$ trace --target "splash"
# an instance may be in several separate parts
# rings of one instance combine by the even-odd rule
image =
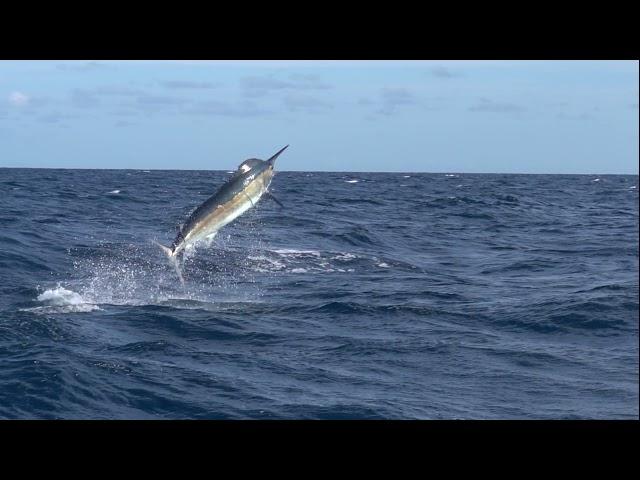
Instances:
[[[24,311],[30,311],[38,313],[76,313],[89,312],[101,309],[96,305],[87,301],[78,293],[63,287],[59,285],[55,288],[46,290],[37,297],[37,301],[44,303],[44,305],[36,307],[21,309]]]
[[[247,249],[224,248],[216,240],[185,250],[182,266],[186,284],[182,286],[166,257],[149,242],[138,244],[100,244],[96,247],[71,253],[76,257],[73,261],[74,271],[69,283],[75,292],[88,303],[99,305],[128,306],[164,305],[181,307],[184,302],[195,302],[201,304],[211,304],[221,302],[253,302],[261,294],[253,278],[255,272],[246,268]]]

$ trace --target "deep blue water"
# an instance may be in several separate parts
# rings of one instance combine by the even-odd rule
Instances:
[[[638,176],[324,173],[277,173],[271,189],[287,208],[266,200],[222,231],[210,246],[201,246],[185,261],[186,290],[182,290],[170,265],[152,239],[169,245],[179,224],[228,177],[227,172],[0,169],[0,418],[370,418],[421,419],[638,418]]]

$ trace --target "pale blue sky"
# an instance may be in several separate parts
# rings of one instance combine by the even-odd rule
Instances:
[[[249,157],[266,158],[286,144],[292,145],[279,160],[279,170],[549,173],[638,173],[638,77],[638,61],[138,61],[87,61],[0,61],[0,167],[183,169],[230,170]]]

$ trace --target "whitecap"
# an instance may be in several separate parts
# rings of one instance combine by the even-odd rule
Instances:
[[[403,178],[411,178],[411,176],[409,175],[404,175]]]
[[[118,190],[115,190],[108,192],[108,194],[118,194],[122,191]]]
[[[349,183],[358,183],[359,181],[360,180],[355,180],[356,179],[352,180],[347,180],[344,182]]]
[[[96,305],[88,302],[79,294],[58,285],[55,289],[50,289],[46,290],[37,297],[37,301],[45,303],[44,306],[22,309],[24,311],[30,311],[48,313],[71,313],[88,312],[101,309]]]
[[[377,265],[379,267],[385,268],[389,268],[389,265],[386,263],[382,262]]]
[[[54,305],[75,304],[85,303],[79,294],[58,285],[58,287],[54,289],[50,289],[41,294],[37,298],[38,301],[49,302]]]
[[[333,260],[337,260],[346,261],[358,258],[357,255],[350,253],[346,252],[344,253],[340,253],[332,258]]]
[[[600,181],[600,178],[597,178],[591,181],[596,182]]]
[[[291,270],[291,273],[307,273],[307,270],[303,268],[295,268]]]
[[[309,255],[317,257],[320,257],[321,255],[319,251],[309,250],[284,249],[283,249],[276,249],[272,251],[282,256],[296,256]]]

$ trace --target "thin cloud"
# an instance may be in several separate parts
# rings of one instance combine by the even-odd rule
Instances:
[[[83,89],[74,89],[71,93],[71,102],[73,106],[80,108],[92,108],[100,105],[100,101],[98,97],[89,90]]]
[[[124,86],[110,85],[88,89],[74,89],[71,93],[71,101],[73,106],[81,108],[91,108],[99,106],[102,102],[103,97],[138,97],[146,95],[144,91],[139,89]]]
[[[112,111],[111,114],[118,117],[128,117],[137,116],[139,112],[138,112],[134,110],[121,109],[117,109],[119,110]]]
[[[290,78],[293,84],[293,89],[304,90],[325,90],[333,88],[331,85],[321,80],[321,76],[314,74],[291,74]]]
[[[219,87],[220,83],[205,82],[185,81],[176,80],[172,81],[166,81],[161,83],[165,88],[174,89],[214,89]]]
[[[191,108],[185,111],[184,113],[196,115],[202,115],[238,117],[249,117],[265,115],[273,112],[261,108],[253,102],[241,102],[235,105],[231,103],[217,100],[210,100],[197,103]]]
[[[293,112],[302,111],[308,113],[319,113],[333,108],[333,106],[329,103],[307,95],[290,94],[284,97],[283,101],[287,109]]]
[[[12,92],[8,98],[8,108],[16,110],[28,115],[35,114],[42,111],[42,107],[44,107],[51,103],[50,99],[46,97],[36,97],[19,92]]]
[[[523,107],[515,104],[503,102],[496,102],[490,99],[482,98],[479,103],[473,106],[469,107],[469,111],[473,112],[488,113],[518,113],[527,110]]]
[[[556,118],[564,120],[587,120],[591,118],[592,118],[590,114],[586,113],[576,114],[570,114],[562,112],[556,115]]]
[[[177,97],[168,96],[154,95],[145,94],[137,97],[137,102],[142,105],[151,106],[167,106],[180,105],[185,104],[187,100]]]
[[[249,77],[245,77],[240,80],[240,84],[245,96],[254,97],[263,96],[274,90],[281,90],[291,88],[292,84],[288,82],[269,77],[251,76]]]
[[[320,76],[312,74],[293,74],[288,77],[288,80],[279,79],[272,76],[251,76],[240,79],[240,85],[244,95],[250,97],[255,97],[264,96],[275,91],[317,90],[326,90],[334,87],[321,80]]]
[[[390,116],[396,114],[401,110],[410,107],[418,107],[423,109],[432,110],[432,108],[424,104],[423,100],[418,97],[413,91],[403,87],[386,87],[379,90],[377,98],[362,97],[357,100],[355,104],[367,107],[373,107],[373,115],[379,115]],[[373,120],[376,117],[366,117]]]
[[[8,102],[12,105],[16,107],[23,107],[28,105],[31,100],[29,96],[19,91],[15,91],[10,93],[8,97]]]
[[[60,64],[56,65],[56,68],[60,70],[67,71],[86,72],[93,71],[107,67],[105,64],[94,61],[89,61],[91,62],[79,63],[80,62]]]
[[[451,79],[456,78],[461,76],[461,74],[450,70],[442,66],[435,66],[430,69],[431,75],[437,78],[446,79]]]
[[[58,123],[63,120],[73,118],[73,115],[63,114],[57,111],[48,114],[42,115],[36,119],[43,123]]]
[[[380,106],[376,112],[385,115],[391,115],[397,112],[398,107],[410,106],[419,104],[419,100],[412,92],[405,88],[383,88],[380,95]]]
[[[144,90],[124,86],[110,85],[112,86],[107,86],[97,87],[90,92],[95,95],[114,96],[136,96],[145,95]]]

